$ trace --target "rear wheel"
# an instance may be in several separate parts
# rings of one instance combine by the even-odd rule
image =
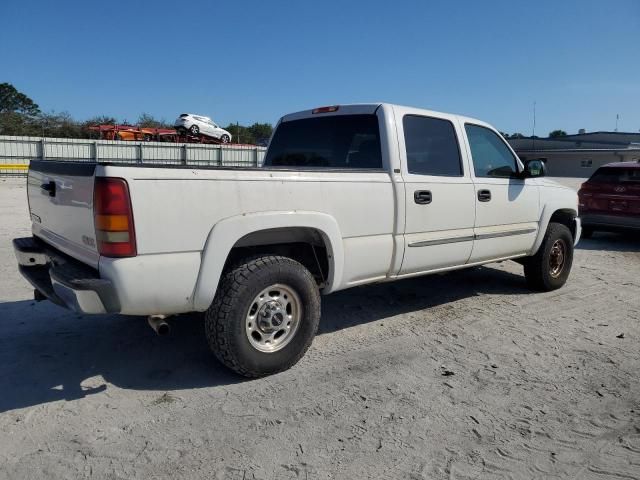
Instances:
[[[523,263],[526,280],[530,288],[540,291],[550,291],[560,288],[565,284],[571,269],[573,257],[573,238],[570,231],[565,225],[557,223],[550,223],[542,243],[535,255],[526,259]]]
[[[297,363],[309,347],[317,330],[320,317],[320,297],[318,288],[312,275],[303,265],[290,258],[278,256],[263,256],[247,260],[224,274],[212,305],[205,314],[205,326],[208,343],[217,358],[231,370],[248,377],[258,377],[286,370]]]
[[[199,135],[200,131],[198,126],[196,125],[192,125],[189,129],[190,133],[195,136]]]

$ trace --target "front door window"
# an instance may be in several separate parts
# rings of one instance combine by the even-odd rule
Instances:
[[[502,139],[495,132],[485,127],[466,123],[465,128],[469,142],[474,169],[476,177],[481,177],[490,178],[494,177],[501,178],[512,178],[517,172],[517,163],[515,157]]]

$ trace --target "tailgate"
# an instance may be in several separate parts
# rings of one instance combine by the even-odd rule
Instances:
[[[97,269],[99,257],[96,244],[93,211],[94,176],[96,164],[88,163],[53,161],[34,161],[30,163],[28,178],[28,196],[33,234],[65,253]]]

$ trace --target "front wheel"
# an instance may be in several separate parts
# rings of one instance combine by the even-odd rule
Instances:
[[[312,342],[318,327],[320,316],[320,297],[317,285],[312,275],[303,265],[292,259],[280,256],[262,256],[247,261],[229,270],[224,274],[213,302],[205,314],[205,329],[209,346],[220,361],[230,369],[246,377],[257,377],[276,373],[290,368],[300,360]]]
[[[224,134],[224,136],[223,134],[220,140],[222,142],[220,143],[227,144],[230,142],[230,137],[228,135]]]
[[[560,288],[565,284],[571,269],[573,258],[573,238],[571,232],[565,225],[557,223],[550,223],[541,245],[535,255],[526,259],[524,263],[524,271],[527,283],[531,289],[542,291],[550,291]]]

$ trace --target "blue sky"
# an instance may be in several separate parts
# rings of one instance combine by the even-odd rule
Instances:
[[[46,111],[67,111],[80,120],[100,113],[134,121],[142,111],[171,121],[182,112],[209,114],[220,123],[274,122],[284,113],[327,104],[378,101],[398,103],[479,117],[508,132],[532,133],[532,102],[537,101],[537,133],[543,135],[554,129],[614,130],[616,113],[620,115],[619,130],[640,131],[640,0],[524,1],[345,1],[147,1],[114,2],[33,0],[28,2],[3,1],[0,7],[0,82],[8,81],[33,98]]]

